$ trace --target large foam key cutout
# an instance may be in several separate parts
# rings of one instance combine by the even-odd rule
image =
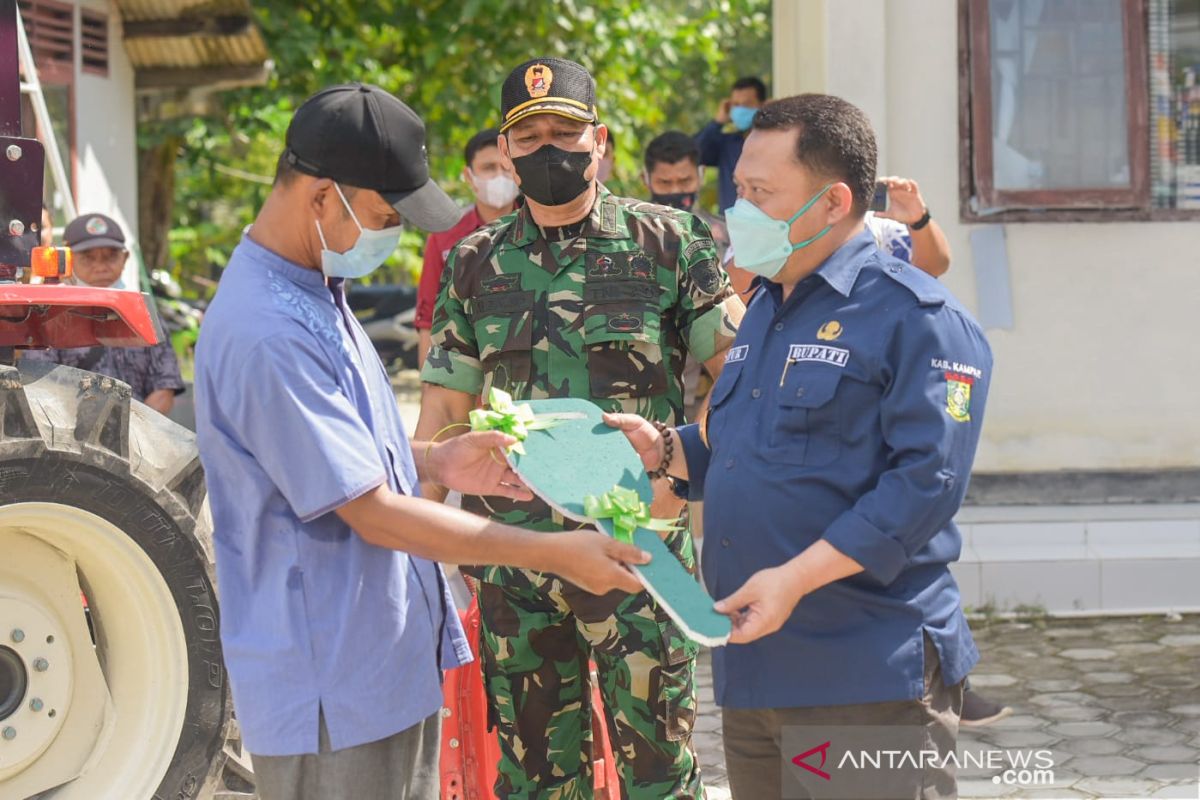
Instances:
[[[652,489],[641,460],[622,432],[605,424],[599,408],[586,400],[567,398],[528,401],[538,419],[553,419],[551,427],[530,431],[524,443],[525,454],[514,452],[509,455],[510,464],[532,491],[569,519],[593,524],[613,536],[612,519],[593,520],[585,514],[583,500],[587,495],[600,496],[617,486],[635,490],[648,506],[652,499]],[[647,590],[691,640],[710,646],[719,646],[727,642],[732,629],[729,618],[713,610],[713,602],[700,583],[685,570],[657,533],[640,527],[633,533],[633,542],[652,556],[650,564],[632,567]]]

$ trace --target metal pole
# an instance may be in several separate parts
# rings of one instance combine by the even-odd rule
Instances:
[[[19,63],[17,29],[18,29],[16,0],[0,0],[0,136],[21,137],[21,100],[19,74]]]
[[[47,106],[31,50],[19,11],[15,6],[15,0],[0,0],[0,4],[11,3],[14,7],[15,13],[18,57],[24,69],[38,127],[41,132],[48,163],[56,188],[62,197],[64,210],[69,221],[78,215],[72,191]],[[18,130],[19,128],[19,99],[18,101]]]

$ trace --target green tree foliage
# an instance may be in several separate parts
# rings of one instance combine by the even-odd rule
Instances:
[[[143,131],[143,145],[149,147],[169,136],[181,136],[170,252],[178,275],[210,275],[221,265],[266,195],[291,113],[303,99],[325,85],[356,80],[378,84],[406,101],[427,121],[431,165],[436,179],[467,203],[471,193],[460,181],[463,143],[477,130],[498,123],[499,87],[512,66],[537,55],[567,57],[585,64],[597,78],[600,118],[616,132],[618,150],[614,189],[640,195],[641,147],[663,129],[699,130],[738,74],[770,75],[770,0],[469,0],[314,0],[299,5],[290,0],[257,0],[253,3],[275,65],[267,85],[223,93],[217,115],[151,125]],[[407,231],[400,248],[380,276],[384,280],[410,279],[419,270],[422,235]]]

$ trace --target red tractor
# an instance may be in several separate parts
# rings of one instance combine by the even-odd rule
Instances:
[[[38,248],[45,154],[38,140],[21,138],[16,1],[0,0],[0,799],[125,800],[194,798],[213,787],[228,722],[228,699],[204,506],[206,489],[193,434],[131,398],[130,387],[110,377],[19,357],[23,349],[45,348],[149,346],[161,337],[153,303],[140,293],[70,284],[71,254],[64,248]],[[42,283],[19,283],[26,272]]]

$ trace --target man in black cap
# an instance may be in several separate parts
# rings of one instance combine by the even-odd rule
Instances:
[[[595,532],[548,536],[501,525],[418,498],[421,479],[467,492],[527,499],[531,496],[496,451],[517,441],[497,432],[474,433],[443,443],[408,441],[387,375],[363,330],[346,304],[343,279],[368,275],[395,249],[402,219],[436,231],[450,227],[462,213],[429,178],[423,123],[405,104],[377,87],[352,84],[324,89],[299,108],[289,127],[273,190],[228,263],[197,344],[197,430],[213,515],[224,655],[244,741],[254,760],[258,795],[265,800],[364,800],[437,797],[442,672],[470,660],[470,653],[438,560],[466,564],[486,562],[567,571],[591,591],[637,590],[639,584],[620,562],[644,562],[642,551]]]
[[[32,360],[47,360],[112,377],[129,384],[135,398],[164,415],[171,411],[176,395],[185,390],[177,359],[169,339],[164,339],[154,346],[142,348],[111,348],[100,346],[25,352],[24,358]],[[117,222],[104,214],[83,214],[69,223],[64,232],[64,244],[73,251],[74,282],[100,288],[123,288],[121,277],[129,255],[124,234]]]
[[[518,66],[503,84],[499,152],[512,164],[527,203],[520,210],[465,238],[450,255],[434,315],[431,349],[421,375],[425,382],[418,438],[464,420],[491,386],[518,398],[580,397],[611,411],[636,409],[664,423],[683,419],[681,368],[689,352],[715,376],[720,370],[743,310],[719,265],[710,230],[693,215],[665,206],[613,197],[596,178],[608,131],[598,120],[593,79],[581,65],[562,59],[541,57]],[[481,579],[482,654],[487,692],[498,716],[502,756],[496,794],[508,798],[591,796],[589,658],[595,660],[625,798],[702,798],[703,789],[691,737],[696,707],[694,673],[696,649],[648,594],[588,597],[559,572],[490,567],[474,574]],[[535,531],[562,531],[565,521],[543,503],[464,498],[464,507]],[[666,536],[667,545],[690,571],[695,568],[690,537],[685,529]],[[654,517],[677,517],[681,504],[658,479]]]

